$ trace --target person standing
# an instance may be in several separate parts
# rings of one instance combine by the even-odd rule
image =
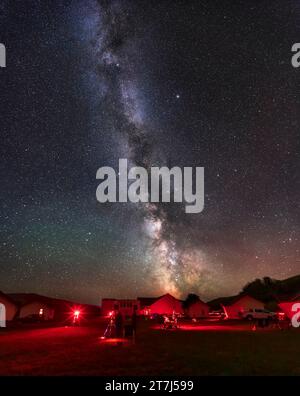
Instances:
[[[115,321],[116,331],[116,336],[117,338],[121,338],[123,334],[123,318],[121,313],[119,311],[116,315]]]

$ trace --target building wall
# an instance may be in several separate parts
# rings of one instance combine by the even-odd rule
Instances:
[[[209,306],[206,304],[200,301],[198,301],[189,306],[186,313],[191,318],[193,318],[208,317],[209,313]]]
[[[175,313],[183,313],[182,303],[171,295],[167,294],[168,295],[163,296],[149,307],[151,315],[156,314],[163,315],[161,314],[166,314],[171,315],[175,310]]]
[[[264,303],[257,300],[249,296],[244,296],[239,300],[237,301],[233,304],[229,306],[224,306],[225,313],[227,314],[229,319],[239,319],[240,317],[239,313],[246,311],[250,309],[258,308],[260,309],[264,309]]]
[[[111,312],[116,311],[120,312],[123,316],[131,316],[134,312],[138,313],[140,309],[140,304],[138,300],[128,299],[103,299],[102,301],[102,305],[101,310],[102,316],[108,316]]]
[[[17,306],[9,300],[5,298],[5,296],[0,295],[0,303],[4,305],[5,306],[6,316],[6,321],[10,321],[13,320],[17,312]]]
[[[134,312],[138,313],[139,311],[139,301],[137,300],[125,300],[121,299],[123,300],[117,300],[115,303],[115,309],[120,312],[123,316],[131,316]]]
[[[21,318],[25,318],[31,315],[38,315],[40,314],[40,310],[43,309],[43,316],[44,320],[52,320],[54,317],[54,309],[53,309],[42,303],[37,302],[33,302],[25,305],[20,309],[19,317]]]

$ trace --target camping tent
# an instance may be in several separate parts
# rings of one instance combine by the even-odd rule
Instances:
[[[5,308],[5,313],[6,321],[10,321],[14,319],[16,315],[18,310],[18,306],[17,305],[10,297],[5,294],[1,292],[0,293],[0,304],[2,304]]]
[[[167,314],[173,314],[173,312],[179,314],[183,313],[182,301],[179,300],[169,294],[166,294],[162,296],[157,298],[137,298],[140,302],[141,314],[145,314],[152,315],[156,314],[160,315]]]
[[[199,299],[198,301],[195,301],[189,305],[186,309],[186,314],[191,318],[201,318],[208,317],[209,313],[209,306],[205,303]]]
[[[242,313],[247,311],[251,309],[264,309],[264,303],[252,297],[247,294],[241,294],[239,295],[234,297],[230,302],[226,304],[222,304],[225,313],[228,319],[240,319]]]

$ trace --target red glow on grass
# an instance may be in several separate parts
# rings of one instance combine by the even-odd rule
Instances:
[[[107,338],[103,336],[101,337],[100,338],[101,344],[113,345],[118,346],[118,345],[120,346],[124,344],[128,344],[128,339],[120,338]]]
[[[160,328],[162,327],[158,325],[151,327],[156,330],[176,332],[179,331],[202,331],[209,332],[207,331],[218,332],[226,332],[235,331],[233,332],[242,331],[248,331],[250,330],[249,326],[236,325],[236,324],[231,325],[225,324],[227,325],[210,325],[190,324],[180,324],[180,325],[177,329],[173,329],[167,330]]]

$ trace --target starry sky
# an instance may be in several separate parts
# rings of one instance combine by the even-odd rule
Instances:
[[[291,66],[291,46],[300,40],[300,4],[298,0],[250,1],[158,1],[96,0],[14,1],[2,0],[0,6],[0,40],[7,48],[7,67],[0,70],[1,155],[0,270],[0,290],[7,292],[32,292],[97,304],[101,297],[118,297],[155,296],[169,292],[180,298],[193,291],[205,300],[238,292],[248,282],[258,277],[268,276],[283,279],[300,273],[300,212],[299,208],[300,126],[300,71]],[[174,203],[138,204],[130,203],[99,203],[96,199],[96,170],[103,165],[118,168],[118,158],[127,158],[132,166],[203,166],[205,170],[205,210],[198,214],[185,214],[184,204]]]

